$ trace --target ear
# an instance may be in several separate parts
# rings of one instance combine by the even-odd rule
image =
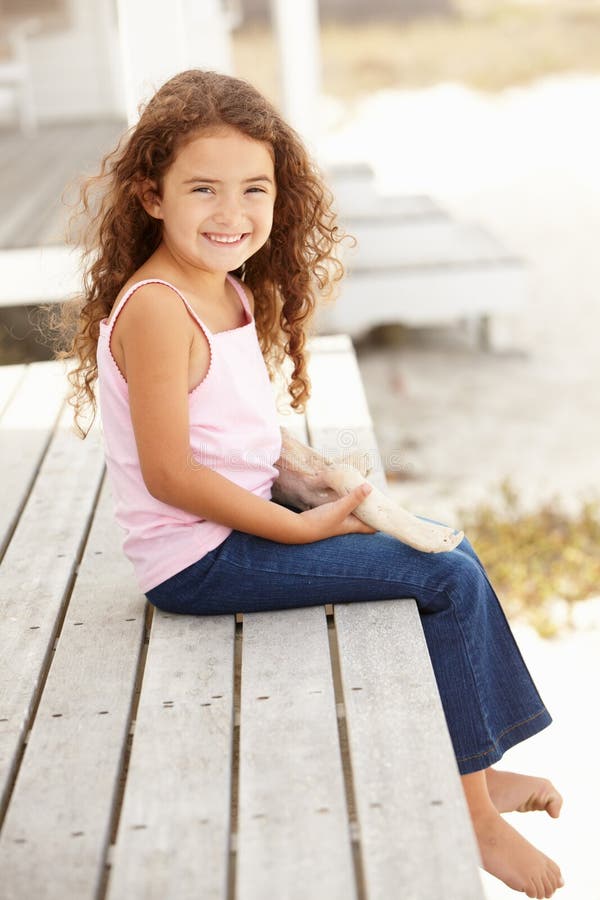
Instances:
[[[145,211],[154,218],[163,219],[162,210],[162,201],[156,183],[150,179],[144,179],[140,184],[138,188],[138,195],[141,203]]]

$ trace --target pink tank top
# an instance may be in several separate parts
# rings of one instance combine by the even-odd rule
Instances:
[[[123,550],[133,566],[140,589],[144,593],[201,558],[227,538],[232,529],[162,502],[149,493],[142,476],[129,407],[127,382],[120,371],[110,349],[110,339],[114,323],[124,305],[136,289],[148,283],[164,283],[179,296],[207,338],[211,357],[208,372],[202,382],[188,393],[191,449],[194,460],[213,469],[237,484],[265,499],[270,499],[272,485],[279,472],[274,465],[281,453],[281,437],[274,394],[259,344],[254,321],[244,290],[232,276],[227,275],[240,297],[248,321],[242,327],[212,334],[178,289],[162,279],[148,279],[132,285],[119,302],[109,326],[107,319],[101,320],[97,351],[98,393],[107,470],[116,520],[124,531]]]

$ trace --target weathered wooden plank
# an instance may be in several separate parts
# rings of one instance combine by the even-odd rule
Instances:
[[[386,900],[400,890],[401,897],[413,900],[429,900],[433,897],[458,897],[462,900],[483,900],[483,891],[477,867],[479,858],[429,657],[424,650],[420,622],[415,603],[399,600],[353,604],[336,604],[334,610],[358,818],[360,825],[361,853],[369,900]]]
[[[66,380],[62,364],[41,362],[21,367],[5,367],[13,369],[13,376],[21,379],[17,389],[7,401],[0,423],[0,469],[3,474],[3,501],[0,507],[0,556],[6,546],[35,477],[64,400],[66,391]],[[16,389],[17,383],[6,378],[5,389],[9,390],[9,384]]]
[[[126,788],[109,883],[107,900],[194,900],[199,897],[209,900],[226,900],[230,844],[230,816],[234,715],[234,662],[235,616],[206,617],[170,615],[154,610]]]
[[[119,779],[127,742],[137,669],[145,628],[144,599],[134,583],[130,565],[121,552],[120,533],[115,529],[110,496],[105,483],[101,498],[43,691],[0,838],[0,865],[3,875],[3,898],[14,900],[35,897],[39,900],[96,899],[104,874],[107,848],[110,840],[114,801],[119,792]],[[91,482],[95,481],[95,460],[88,460],[86,473]],[[48,542],[56,553],[58,546],[51,536]],[[37,585],[34,602],[44,595]],[[61,481],[51,478],[55,494]],[[86,451],[78,446],[78,456],[83,459]],[[85,530],[81,520],[77,521],[80,535]]]
[[[38,216],[36,228],[27,235],[29,245],[47,245],[61,243],[65,238],[70,217],[78,201],[79,181],[90,174],[95,174],[99,171],[101,158],[115,147],[119,137],[126,127],[125,122],[91,122],[83,133],[78,125],[73,124],[74,132],[70,153],[63,158],[60,168],[56,173],[58,188]],[[73,222],[75,232],[81,223]],[[25,246],[23,235],[19,246]]]
[[[312,446],[315,430],[325,428],[338,429],[338,444],[341,450],[353,440],[354,432],[357,427],[373,427],[364,390],[350,339],[346,334],[313,339],[309,346],[310,351],[309,374],[312,385],[312,393],[307,410],[307,415]]]
[[[322,606],[244,615],[242,674],[238,847],[236,889],[237,900],[262,900],[266,897],[284,897],[288,900],[322,897],[332,900],[350,900],[356,896],[351,845],[343,781],[325,611]]]
[[[505,263],[522,265],[518,258],[481,227],[447,220],[396,222],[384,219],[370,221],[356,220],[346,223],[358,241],[356,248],[346,249],[343,255],[350,271],[386,268],[427,267]]]
[[[334,182],[331,186],[334,195],[335,205],[344,228],[352,234],[357,225],[357,220],[363,221],[380,220],[403,222],[414,220],[434,221],[446,218],[446,213],[427,195],[385,195],[375,193],[372,186],[358,186],[350,184],[338,184]]]
[[[318,896],[353,898],[355,890],[330,662],[325,611],[323,606],[279,612],[244,615],[244,647],[242,677],[240,770],[236,889],[239,900],[252,900],[270,895],[288,898]],[[303,442],[307,442],[306,417],[291,410],[286,385],[292,370],[287,359],[274,384],[281,424]],[[268,701],[256,699],[269,695]]]
[[[348,218],[372,219],[381,217],[401,219],[444,218],[446,214],[432,198],[426,195],[384,194],[379,191],[374,171],[366,164],[350,164],[338,165],[326,170],[326,179],[334,195],[335,202],[345,226],[349,227]]]
[[[82,443],[71,431],[72,409],[68,406],[64,411],[4,557],[0,571],[0,607],[2,611],[2,628],[0,632],[0,808],[6,800],[46,666],[51,657],[53,643],[63,607],[87,530],[104,465],[100,436],[95,428]]]
[[[8,365],[0,365],[0,415],[1,417],[10,402],[18,386],[25,376],[27,370],[27,366],[23,364],[12,364]]]
[[[73,250],[65,246],[51,246],[0,250],[0,264],[3,276],[0,282],[0,306],[6,306],[52,302],[62,302],[81,289],[81,282],[78,256]]]
[[[0,186],[4,203],[0,212],[0,247],[13,248],[53,243],[61,240],[69,211],[61,202],[62,193],[68,182],[81,173],[95,170],[102,155],[113,147],[119,134],[124,130],[126,124],[116,121],[104,121],[91,123],[65,123],[42,126],[33,138],[14,133],[0,136]]]
[[[277,407],[280,427],[284,427],[301,442],[307,443],[307,432],[305,415],[299,413],[292,409],[290,402],[291,398],[287,390],[287,385],[291,377],[292,367],[291,362],[287,356],[282,366],[277,370],[273,385],[273,389]]]
[[[38,227],[38,215],[44,215],[46,206],[60,195],[69,172],[69,149],[72,145],[72,139],[67,128],[53,128],[45,131],[43,139],[35,138],[30,140],[17,164],[13,163],[2,181],[5,192],[3,210],[0,220],[0,247],[22,247],[34,243]]]
[[[352,336],[358,336],[376,325],[399,322],[408,326],[417,327],[457,321],[464,318],[479,316],[512,314],[526,301],[528,288],[523,266],[506,265],[459,267],[449,269],[433,268],[355,272],[345,280],[343,293],[336,303],[324,306],[319,310],[317,324],[320,331],[331,332],[343,330]]]
[[[478,855],[450,741],[415,602],[411,599],[333,605],[360,835],[361,855],[367,895],[374,900],[385,900],[399,890],[410,900],[428,900],[433,896],[460,896],[462,900],[481,900],[482,891],[477,868]],[[332,426],[358,435],[359,446],[372,452],[376,445],[365,410],[363,389],[354,353],[347,349],[343,385],[346,400],[339,404],[335,382],[340,366],[341,338],[331,339],[320,349],[315,341],[310,369],[314,392],[306,412],[311,444],[332,446]],[[383,488],[381,471],[374,483]]]
[[[7,183],[4,179],[7,177],[11,166],[17,163],[22,158],[25,144],[27,143],[27,139],[18,129],[3,129],[0,139],[0,184],[4,189]]]

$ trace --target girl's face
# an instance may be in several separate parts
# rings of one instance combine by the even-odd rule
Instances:
[[[233,271],[265,244],[271,231],[276,190],[272,148],[269,144],[251,139],[230,126],[194,138],[185,144],[176,156],[163,179],[162,198],[155,194],[143,202],[148,213],[163,221],[163,242],[178,261],[204,271],[219,273]]]

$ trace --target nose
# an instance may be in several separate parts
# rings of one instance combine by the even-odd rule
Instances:
[[[217,205],[213,215],[216,224],[231,226],[239,224],[241,220],[241,206],[239,198],[229,193],[223,194],[219,197]]]

